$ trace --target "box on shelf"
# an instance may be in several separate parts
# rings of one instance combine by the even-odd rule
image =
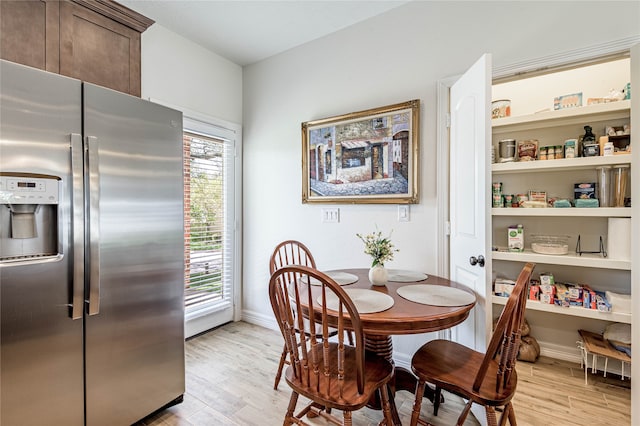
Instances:
[[[503,278],[497,278],[494,282],[494,294],[498,296],[506,297],[510,296],[515,286],[515,281]]]
[[[541,273],[540,276],[541,289],[543,293],[551,293],[555,294],[555,290],[554,283],[555,285],[554,277],[552,273]]]
[[[582,100],[583,92],[571,94],[566,95],[558,96],[554,98],[554,110],[558,110],[567,108],[578,107],[582,106]]]
[[[620,313],[631,314],[631,295],[615,293],[610,291],[606,291],[605,296],[611,307],[612,312]]]
[[[539,300],[540,289],[539,285],[538,285],[532,284],[534,285],[530,285],[529,290],[529,300]]]
[[[554,304],[554,302],[555,298],[553,294],[547,293],[542,293],[539,295],[539,299],[541,303],[548,304]]]
[[[594,290],[587,285],[583,284],[583,306],[584,308],[593,309],[597,309],[596,298],[596,294]]]
[[[547,200],[547,195],[546,191],[538,191],[530,190],[529,193],[528,200],[534,202],[541,202],[545,204],[546,206]]]
[[[508,231],[508,248],[510,252],[524,252],[524,231],[522,225],[518,225],[516,226],[509,226]]]
[[[575,183],[574,186],[574,199],[596,199],[595,193],[596,183]]]
[[[612,311],[612,307],[608,300],[607,301],[606,296],[604,292],[599,291],[595,291],[596,307],[598,311],[606,312],[610,312]]]

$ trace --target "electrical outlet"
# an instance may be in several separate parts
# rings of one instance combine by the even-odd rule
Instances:
[[[408,222],[410,213],[409,212],[409,205],[398,205],[398,221],[401,222]]]
[[[339,223],[339,208],[323,208],[322,211],[322,223]]]

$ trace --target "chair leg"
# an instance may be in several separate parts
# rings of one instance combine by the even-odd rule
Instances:
[[[352,426],[352,412],[350,411],[345,411],[343,412],[344,422],[344,426]]]
[[[347,331],[347,335],[349,344],[350,346],[354,346],[354,342],[353,335],[352,331]]]
[[[435,389],[434,398],[434,403],[433,401],[434,407],[434,416],[437,416],[438,411],[441,400],[441,395],[442,389],[436,385]]]
[[[380,387],[379,389],[381,402],[385,423],[386,426],[393,426],[393,420],[391,412],[390,399],[387,385],[386,384]]]
[[[287,411],[285,415],[283,426],[288,426],[293,424],[294,422],[293,418],[294,414],[294,411],[297,404],[298,396],[299,396],[297,392],[293,391],[292,392]]]
[[[457,421],[456,425],[458,426],[462,426],[464,423],[467,417],[469,412],[472,405],[472,400],[469,400],[465,406]]]
[[[272,389],[277,390],[282,373],[284,365],[286,361],[287,353],[287,349],[286,344],[285,344],[281,355],[277,372],[275,378],[274,387]]]
[[[508,408],[508,416],[509,424],[512,426],[517,426],[517,422],[516,420],[515,413],[513,405],[512,405],[510,401],[505,407],[505,412]],[[504,423],[506,424],[506,420]]]
[[[498,426],[497,420],[496,417],[496,413],[494,407],[490,406],[485,406],[486,417],[487,421],[487,426]]]
[[[421,409],[421,405],[423,397],[426,384],[425,380],[419,380],[416,386],[415,393],[415,397],[410,425],[415,426],[417,425]]]

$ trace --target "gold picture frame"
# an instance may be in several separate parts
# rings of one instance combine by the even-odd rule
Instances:
[[[414,204],[418,202],[419,119],[420,99],[302,123],[302,203],[325,203]]]

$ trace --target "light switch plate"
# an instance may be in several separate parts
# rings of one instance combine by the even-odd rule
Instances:
[[[409,205],[398,205],[398,221],[401,222],[408,222],[410,219],[409,215],[410,217]]]
[[[322,211],[322,223],[339,223],[339,208],[323,208]]]

